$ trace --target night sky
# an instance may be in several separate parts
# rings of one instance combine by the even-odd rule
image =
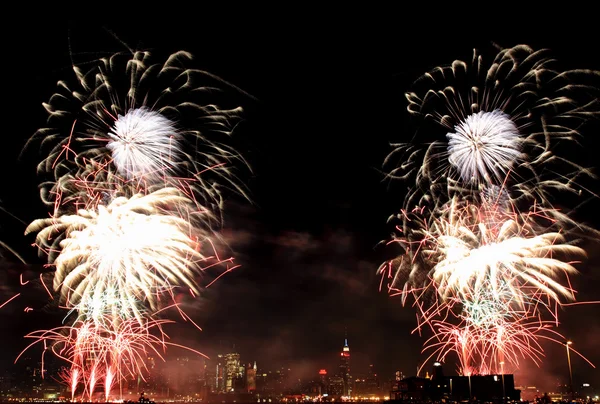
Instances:
[[[425,18],[421,27],[381,22],[332,24],[320,19],[299,22],[236,20],[221,16],[214,20],[206,16],[199,21],[147,21],[100,24],[80,19],[61,19],[21,26],[18,32],[4,32],[8,42],[5,49],[4,120],[2,144],[1,239],[27,258],[29,269],[5,259],[0,280],[0,303],[20,292],[24,294],[0,310],[3,369],[9,366],[25,344],[23,334],[41,326],[55,327],[62,317],[41,311],[23,312],[24,306],[40,307],[44,296],[18,286],[20,271],[38,272],[42,262],[23,231],[28,222],[48,214],[39,197],[34,159],[17,159],[26,140],[46,121],[42,105],[52,94],[59,79],[72,77],[71,61],[93,60],[130,47],[165,54],[184,49],[196,56],[192,66],[207,70],[238,86],[254,98],[238,95],[246,112],[235,136],[255,172],[246,178],[253,204],[231,193],[226,201],[224,233],[241,267],[218,280],[199,299],[186,301],[186,310],[204,331],[182,323],[169,332],[173,339],[212,355],[235,348],[246,363],[256,360],[260,368],[290,367],[301,376],[314,376],[321,367],[334,371],[346,331],[352,355],[353,373],[365,372],[368,364],[375,364],[383,378],[390,378],[396,369],[412,375],[425,356],[419,354],[424,338],[410,334],[416,323],[413,310],[379,290],[378,266],[394,252],[377,246],[392,230],[385,220],[401,206],[407,184],[386,182],[380,168],[392,142],[406,140],[416,132],[415,122],[408,116],[404,94],[415,79],[433,67],[458,59],[469,60],[475,47],[490,50],[495,43],[506,48],[520,43],[549,48],[566,68],[600,69],[597,38],[586,25],[575,31],[533,29],[505,34],[488,29],[488,34],[436,30]],[[600,306],[586,305],[564,309],[560,332],[574,340],[574,346],[600,367]],[[525,359],[517,383],[552,384],[568,375],[564,347],[544,343],[547,357],[540,370]],[[573,280],[582,300],[600,300],[600,258],[595,245],[580,277]],[[574,358],[574,380],[600,385],[600,371]],[[579,216],[598,226],[599,199],[582,206]],[[582,153],[595,165],[599,132],[590,131],[593,138]]]

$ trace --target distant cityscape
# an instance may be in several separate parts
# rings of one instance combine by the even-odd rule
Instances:
[[[322,369],[315,370],[315,375],[305,380],[294,378],[291,368],[263,369],[257,361],[244,362],[238,352],[229,352],[216,355],[213,359],[194,359],[187,356],[180,356],[169,360],[148,356],[145,362],[147,374],[135,376],[114,385],[111,390],[110,399],[114,401],[200,401],[210,403],[277,402],[330,401],[439,400],[459,401],[476,398],[493,401],[539,401],[543,398],[556,401],[577,397],[586,402],[598,402],[598,391],[587,383],[573,388],[567,385],[557,386],[556,392],[540,392],[533,386],[515,386],[513,375],[461,376],[445,376],[441,363],[435,362],[430,372],[426,371],[423,377],[404,375],[400,370],[382,379],[372,364],[360,372],[352,373],[350,347],[346,337],[340,353],[338,367],[332,372]],[[73,395],[70,387],[61,379],[62,368],[51,363],[42,364],[41,358],[22,358],[22,364],[7,370],[0,377],[0,401],[70,401],[71,397],[80,397],[84,386],[78,386]],[[104,401],[103,386],[99,386],[96,401]]]
[[[254,401],[275,402],[283,398],[296,399],[303,397],[329,397],[333,399],[344,397],[360,397],[366,400],[383,400],[389,397],[389,383],[381,383],[373,364],[365,372],[352,375],[350,365],[350,348],[346,337],[340,353],[339,366],[333,373],[323,369],[315,370],[315,377],[307,380],[293,378],[291,368],[263,369],[257,361],[245,363],[238,352],[218,353],[213,359],[195,358],[188,356],[180,356],[167,361],[149,355],[144,363],[148,374],[138,375],[112,387],[112,395],[115,400],[137,400],[141,394],[153,400],[186,400],[209,401],[212,396],[227,397],[227,401],[242,401],[252,396]],[[48,363],[44,367],[42,376],[42,360],[29,357],[20,359],[22,364],[6,371],[0,378],[0,398],[4,401],[27,399],[66,400],[72,396],[70,387],[61,381],[61,368]],[[103,395],[99,387],[98,396],[99,401]],[[80,392],[76,391],[76,396],[80,396]]]

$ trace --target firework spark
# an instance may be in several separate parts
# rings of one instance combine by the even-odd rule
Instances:
[[[499,227],[493,222],[491,227],[478,211],[470,217],[463,211],[457,211],[452,208],[448,219],[436,220],[432,228],[426,231],[426,237],[434,243],[432,249],[426,248],[422,253],[431,257],[435,263],[430,274],[441,296],[445,298],[454,293],[467,297],[472,289],[478,290],[482,287],[491,288],[495,293],[499,288],[500,283],[507,282],[514,296],[521,296],[524,289],[528,286],[538,287],[538,293],[543,293],[555,300],[565,297],[569,299],[574,299],[573,291],[556,281],[563,274],[568,275],[578,273],[573,265],[558,258],[566,254],[577,257],[585,256],[585,251],[574,245],[566,244],[563,236],[555,231],[538,235],[527,231],[527,223],[523,224],[514,219],[508,219],[502,222]],[[470,210],[468,206],[464,209]]]

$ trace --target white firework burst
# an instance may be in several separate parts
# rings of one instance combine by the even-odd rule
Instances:
[[[36,240],[42,253],[50,251],[49,262],[55,266],[54,289],[60,293],[61,300],[69,308],[84,308],[87,312],[105,315],[107,306],[119,312],[112,314],[122,318],[135,317],[141,318],[144,305],[155,311],[163,298],[171,296],[174,288],[183,287],[199,294],[197,279],[205,265],[212,265],[214,257],[203,254],[203,242],[211,245],[208,235],[194,226],[192,221],[181,212],[194,207],[194,203],[174,188],[165,188],[148,195],[137,195],[131,198],[118,197],[107,206],[99,205],[95,211],[82,209],[75,215],[64,215],[57,218],[39,219],[31,223],[26,229],[26,233],[37,232]],[[188,210],[187,215],[191,216],[195,213]]]
[[[583,249],[569,242],[554,224],[552,212],[534,208],[527,214],[506,210],[502,202],[474,204],[456,198],[434,214],[415,212],[410,215],[407,228],[392,239],[404,249],[398,257],[382,264],[378,272],[384,277],[388,276],[390,291],[406,296],[416,291],[422,301],[427,296],[433,296],[433,301],[468,301],[483,288],[498,296],[501,290],[509,290],[514,299],[525,305],[532,296],[546,296],[548,301],[559,303],[562,299],[574,300],[574,291],[560,282],[577,272],[573,262],[564,259],[571,257],[582,258],[586,255]]]
[[[566,244],[564,238],[559,233],[548,233],[531,237],[525,237],[519,234],[519,227],[516,222],[506,221],[496,236],[484,223],[479,223],[475,229],[461,227],[448,229],[446,224],[442,225],[436,238],[436,249],[435,254],[439,254],[438,262],[431,271],[431,275],[441,296],[445,299],[454,295],[466,300],[472,293],[472,289],[489,288],[496,293],[502,284],[508,284],[512,293],[522,302],[526,301],[529,294],[522,291],[527,287],[535,287],[538,291],[557,301],[562,297],[574,299],[573,292],[558,281],[562,274],[574,274],[578,272],[571,263],[555,258],[566,253],[576,256],[585,256],[584,251],[578,247]]]
[[[142,178],[149,179],[157,177],[152,183],[158,182],[165,174],[174,172],[173,162],[179,160],[182,154],[176,129],[174,123],[158,113],[143,107],[129,110],[125,115],[119,115],[108,135],[111,139],[106,146],[112,152],[113,162],[119,173],[128,179]]]
[[[455,133],[447,133],[448,143],[449,161],[459,173],[464,182],[486,183],[501,183],[510,169],[522,159],[522,142],[515,124],[508,115],[498,110],[490,112],[481,111],[468,116],[464,122],[460,122],[455,128]]]

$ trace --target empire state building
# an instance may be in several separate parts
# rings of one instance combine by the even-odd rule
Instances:
[[[352,377],[350,374],[350,349],[348,345],[348,340],[349,339],[345,338],[343,347],[340,358],[339,372],[339,376],[343,378],[344,384],[344,396],[352,396]]]

